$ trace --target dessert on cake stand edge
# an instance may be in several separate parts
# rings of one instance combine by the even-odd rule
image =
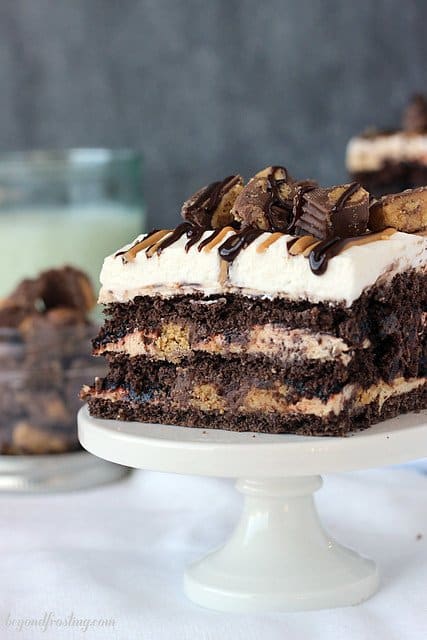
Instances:
[[[375,563],[340,545],[322,528],[312,495],[322,484],[320,474],[347,471],[407,462],[427,455],[427,411],[402,415],[346,437],[310,437],[246,433],[96,419],[90,416],[87,407],[82,407],[78,417],[80,442],[88,451],[104,459],[131,467],[163,472],[237,478],[237,489],[245,496],[242,514],[234,532],[221,548],[209,554],[188,568],[184,580],[184,589],[190,599],[201,606],[222,611],[252,612],[313,610],[358,604],[372,595],[378,589],[379,577]]]

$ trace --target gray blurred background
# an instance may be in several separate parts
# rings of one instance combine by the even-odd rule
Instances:
[[[314,177],[329,185],[345,179],[344,155],[347,138],[370,124],[385,126],[399,123],[401,107],[412,92],[427,89],[426,0],[362,0],[354,1],[270,0],[13,0],[0,0],[0,141],[2,150],[71,146],[132,146],[143,150],[145,157],[144,183],[151,225],[174,223],[182,200],[201,185],[236,171],[247,177],[267,164],[285,164],[298,177]]]

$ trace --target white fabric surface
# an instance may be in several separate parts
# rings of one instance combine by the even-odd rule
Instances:
[[[240,500],[230,481],[139,472],[119,483],[84,492],[69,494],[0,497],[1,524],[0,535],[1,553],[0,638],[50,639],[101,638],[124,640],[308,640],[312,639],[361,640],[426,640],[427,633],[427,476],[411,467],[352,473],[326,477],[324,487],[316,496],[323,523],[338,540],[375,559],[382,574],[381,590],[372,599],[357,607],[306,613],[257,615],[224,614],[202,609],[187,601],[181,587],[183,570],[187,564],[217,545],[228,535],[238,516]],[[84,632],[78,628],[18,629],[7,624],[11,619],[42,618],[46,612],[63,619],[73,613],[76,619],[114,618],[115,627],[91,628]]]

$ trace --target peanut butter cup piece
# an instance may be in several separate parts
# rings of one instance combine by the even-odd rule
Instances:
[[[231,212],[233,206],[236,199],[243,188],[243,178],[238,175],[231,175],[220,181],[211,183],[199,190],[187,200],[184,203],[181,210],[182,217],[187,221],[199,227],[210,229],[221,228],[231,223],[233,219]]]
[[[40,274],[37,278],[23,280],[8,297],[0,301],[0,326],[17,326],[23,318],[35,312],[42,312],[59,307],[73,309],[84,315],[93,308],[96,303],[95,293],[89,279],[85,273],[73,267],[68,266],[58,269],[51,269]]]
[[[84,312],[90,311],[96,305],[96,297],[90,280],[86,274],[80,270],[70,266],[67,266],[60,269],[52,269],[41,274],[40,278],[42,285],[42,298],[46,308],[66,307]]]
[[[388,227],[393,227],[398,230],[403,232],[410,233],[423,232],[427,230],[427,186],[423,186],[415,189],[409,189],[400,193],[387,195],[374,202],[370,207],[369,224],[369,228],[373,231],[380,231]]]
[[[290,222],[292,214],[292,202],[294,191],[293,182],[285,168],[280,166],[270,166],[257,173],[248,183],[235,201],[232,211],[233,217],[245,227],[250,226],[263,230],[277,230],[285,228]]]
[[[339,237],[344,238],[358,236],[366,232],[369,215],[369,193],[357,183],[353,183],[327,188],[316,188],[302,195],[301,212],[294,229],[297,235],[311,235],[322,240],[328,238]]]

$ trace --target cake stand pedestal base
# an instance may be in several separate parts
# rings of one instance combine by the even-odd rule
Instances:
[[[406,462],[425,456],[427,452],[427,412],[407,414],[345,437],[308,437],[251,433],[105,420],[91,417],[84,406],[78,416],[80,442],[87,450],[104,459],[135,468],[196,475],[238,478],[237,489],[244,494],[244,505],[240,521],[230,539],[219,549],[192,565],[185,574],[184,587],[189,598],[202,606],[224,611],[248,612],[265,611],[291,611],[337,607],[359,603],[374,593],[378,586],[378,575],[375,564],[336,542],[321,527],[312,495],[322,485],[320,474],[341,472]]]
[[[223,611],[247,612],[252,611],[292,611],[329,608],[357,604],[371,596],[377,589],[379,577],[375,564],[339,544],[328,535],[321,526],[313,499],[313,492],[321,487],[322,481],[318,475],[283,479],[249,479],[237,481],[237,488],[245,497],[242,515],[233,535],[222,547],[191,566],[185,573],[184,587],[188,598],[205,607]]]

